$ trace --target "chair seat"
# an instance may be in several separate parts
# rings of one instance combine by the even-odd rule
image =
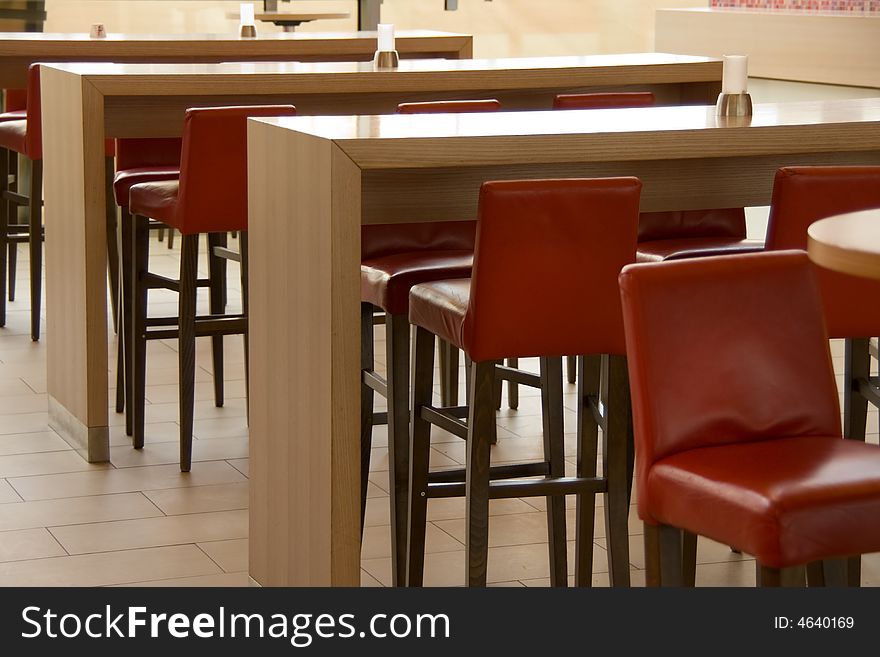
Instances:
[[[645,491],[639,491],[640,515],[647,521],[673,525],[737,548],[756,557],[763,565],[779,568],[803,564],[822,559],[880,551],[880,448],[857,441],[820,436],[809,436],[701,448],[664,458],[650,467]]]
[[[26,150],[27,119],[0,121],[0,147],[19,153],[25,154]]]
[[[439,250],[398,253],[364,261],[361,265],[361,300],[376,305],[391,315],[404,315],[408,313],[410,288],[418,284],[451,279],[468,278],[471,274],[473,259],[473,252],[469,250]]]
[[[127,207],[129,203],[129,196],[131,187],[138,184],[151,182],[172,181],[178,179],[180,171],[178,167],[140,167],[120,171],[115,174],[113,186],[116,203],[122,207]]]
[[[760,240],[755,240],[724,237],[713,237],[709,238],[687,238],[656,240],[641,242],[637,244],[636,262],[657,262],[698,257],[756,252],[764,250],[764,242]]]
[[[131,214],[136,214],[152,218],[172,227],[179,228],[176,224],[176,212],[179,190],[179,180],[159,181],[143,183],[131,186],[129,194],[129,210]]]
[[[431,282],[414,286],[410,292],[409,303],[409,318],[412,325],[421,327],[461,349],[463,345],[462,334],[463,324],[469,301],[471,282],[470,278],[460,278],[460,279]]]
[[[22,120],[27,118],[26,110],[15,110],[0,114],[0,122],[3,122],[13,120]]]

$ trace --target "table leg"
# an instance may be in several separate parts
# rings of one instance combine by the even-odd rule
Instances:
[[[90,462],[109,461],[107,331],[106,236],[104,174],[104,111],[102,95],[79,76],[43,67],[42,78],[46,241],[45,246],[47,322],[46,339],[50,425]]]
[[[249,211],[250,453],[250,496],[249,573],[255,583],[265,586],[357,586],[359,582],[360,521],[359,342],[359,279],[361,171],[334,143],[251,121],[249,127]]]

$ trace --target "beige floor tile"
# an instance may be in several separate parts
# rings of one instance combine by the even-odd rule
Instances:
[[[45,452],[30,454],[17,454],[0,456],[0,477],[11,479],[17,477],[75,472],[80,471],[96,472],[110,468],[109,464],[89,464],[77,453],[71,450],[65,451]]]
[[[19,478],[9,481],[20,495],[27,500],[60,498],[135,491],[241,482],[246,480],[241,473],[224,461],[212,461],[199,464],[189,473],[181,473],[178,465],[164,465],[43,476]]]
[[[248,523],[248,512],[240,510],[176,516],[167,516],[49,528],[69,554],[80,554],[97,552],[242,538],[247,537]]]
[[[428,521],[437,521],[465,518],[465,498],[436,498],[428,501],[427,516]],[[489,516],[496,516],[520,513],[534,512],[534,508],[517,498],[489,500]]]
[[[871,586],[873,587],[880,586],[880,553],[875,553],[862,556],[862,586]]]
[[[223,573],[189,577],[163,579],[114,585],[121,587],[249,587],[249,580],[247,572],[238,572],[236,573]]]
[[[0,479],[0,504],[21,501],[20,497],[9,483],[4,479]]]
[[[111,447],[111,462],[118,468],[135,467],[153,465],[179,463],[180,455],[179,441],[152,444],[145,444],[144,448],[139,450],[134,449],[130,446]],[[243,458],[248,456],[248,440],[245,436],[237,438],[221,438],[206,440],[193,440],[192,460],[196,462]]]
[[[23,395],[0,396],[0,415],[8,415],[26,413],[46,412],[48,409],[47,395],[30,393]]]
[[[198,543],[199,547],[221,567],[227,573],[245,571],[248,569],[248,541],[245,537],[244,539],[237,539]]]
[[[146,386],[146,400],[151,404],[174,403],[178,401],[179,390],[177,384],[166,384],[162,385]],[[245,381],[224,381],[224,392],[226,400],[245,398]],[[214,401],[213,382],[198,382],[195,387],[195,401]]]
[[[175,515],[246,509],[249,503],[248,482],[209,486],[200,486],[148,491],[143,491],[146,496],[167,515]]]
[[[64,550],[45,528],[36,528],[34,529],[0,532],[0,562],[5,562],[67,555]]]
[[[0,423],[0,434],[14,434],[46,431],[50,430],[48,422],[48,412],[40,412],[38,413],[22,413],[9,415],[5,415]]]
[[[195,545],[177,546],[49,558],[0,564],[0,586],[99,586],[220,573],[220,568]]]
[[[144,425],[144,440],[146,445],[158,443],[171,443],[179,444],[179,425],[175,422],[162,422],[158,423],[149,423]],[[132,437],[125,434],[124,425],[124,415],[111,413],[110,436],[110,447],[122,446],[132,448]]]
[[[17,377],[9,379],[2,378],[0,374],[0,396],[4,397],[8,395],[20,395],[35,394],[35,391],[27,385],[24,381]]]
[[[111,521],[135,518],[147,518],[162,515],[160,510],[139,492],[53,500],[30,501],[0,505],[0,531]]]
[[[46,431],[18,434],[0,435],[0,456],[19,454],[31,454],[43,452],[71,450],[69,446],[62,438],[52,431]]]
[[[249,458],[243,458],[241,459],[231,459],[227,461],[229,465],[237,470],[246,477],[250,476],[249,475]]]
[[[707,587],[755,587],[755,560],[739,560],[720,563],[698,565],[696,571],[696,585]]]
[[[382,584],[368,573],[365,570],[361,569],[361,578],[360,587],[382,587]]]
[[[226,419],[217,419],[195,420],[194,425],[193,432],[196,437],[201,439],[225,438],[246,436],[248,433],[248,429],[246,417],[240,416]]]
[[[383,526],[365,527],[361,551],[361,559],[371,559],[384,557],[391,554],[391,534],[390,525]],[[426,529],[426,553],[457,551],[463,549],[463,544],[429,522]]]

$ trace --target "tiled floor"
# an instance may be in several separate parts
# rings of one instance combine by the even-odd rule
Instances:
[[[124,417],[111,411],[112,464],[87,465],[47,425],[45,382],[45,341],[34,345],[28,336],[27,259],[22,248],[16,303],[10,304],[7,328],[0,329],[0,585],[247,585],[247,435],[241,339],[227,338],[226,405],[219,409],[213,405],[209,346],[205,340],[199,346],[193,472],[181,475],[177,465],[176,344],[172,341],[149,344],[146,448],[133,451],[122,427]],[[548,566],[543,498],[498,500],[491,503],[489,580],[493,585],[547,586]],[[376,427],[363,551],[362,583],[371,587],[390,584],[387,456],[384,427]],[[425,581],[429,585],[462,585],[464,577],[464,501],[445,499],[430,501]],[[513,462],[541,456],[539,400],[534,390],[522,389],[519,410],[502,410],[498,416],[499,442],[493,449],[493,460]],[[701,540],[698,555],[698,585],[753,585],[755,562],[711,541]],[[435,430],[432,463],[437,466],[456,466],[464,462],[463,443],[449,434]],[[641,526],[633,509],[630,517],[632,583],[644,584]],[[593,583],[599,586],[608,584],[602,509],[597,513]],[[154,268],[174,274],[178,254],[153,241]],[[866,557],[863,578],[866,585],[880,585],[880,554]],[[175,310],[174,294],[156,292],[151,301],[152,311]],[[573,430],[575,417],[574,386],[566,386],[566,427]],[[870,441],[878,442],[878,415],[872,409],[869,420]],[[566,457],[570,468],[574,466],[574,434],[566,434]],[[238,302],[236,270],[230,270],[232,304]],[[842,344],[833,344],[835,367],[841,367]]]

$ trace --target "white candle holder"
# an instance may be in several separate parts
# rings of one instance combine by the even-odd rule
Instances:
[[[375,68],[386,69],[390,69],[397,68],[399,61],[399,56],[395,47],[395,37],[393,24],[380,24],[377,27],[377,49],[373,60]]]
[[[752,116],[752,102],[750,94],[744,92],[735,94],[723,92],[719,94],[716,104],[716,115],[720,117],[739,117]]]

